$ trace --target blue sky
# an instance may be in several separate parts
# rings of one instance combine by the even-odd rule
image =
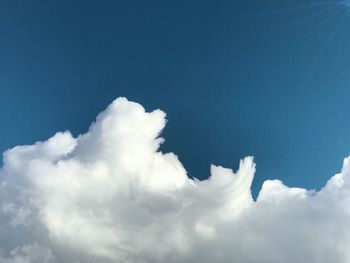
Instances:
[[[0,3],[0,151],[21,144],[31,144],[38,140],[44,140],[59,130],[71,130],[74,135],[85,132],[95,116],[117,97],[122,96],[140,103],[149,111],[159,107],[167,113],[168,123],[163,136],[167,139],[161,150],[175,152],[191,176],[202,178],[208,177],[210,163],[236,168],[237,160],[247,155],[255,156],[258,168],[253,186],[255,194],[266,178],[279,178],[289,185],[310,188],[320,188],[329,177],[341,168],[341,160],[350,153],[350,125],[348,121],[350,74],[350,13],[342,2],[327,3],[319,1],[153,1],[26,1],[6,0]]]

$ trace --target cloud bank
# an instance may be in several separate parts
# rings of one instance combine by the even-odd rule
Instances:
[[[239,170],[235,173],[230,169],[212,165],[210,179],[202,181],[190,178],[174,153],[163,153],[158,150],[163,140],[159,136],[166,123],[165,113],[159,110],[147,113],[141,105],[119,97],[104,112],[100,113],[88,132],[75,138],[68,132],[60,132],[46,141],[26,146],[17,146],[5,152],[0,177],[0,262],[4,263],[119,262],[135,263],[180,262],[243,262],[247,263],[302,262],[314,263],[333,262],[350,262],[350,159],[345,159],[341,172],[330,179],[320,192],[288,187],[278,180],[265,181],[256,202],[252,198],[250,189],[255,170],[255,165],[251,156],[240,161]]]

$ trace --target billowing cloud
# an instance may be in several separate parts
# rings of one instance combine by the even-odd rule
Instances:
[[[324,263],[334,262],[345,263],[350,261],[350,159],[345,159],[341,172],[331,178],[323,189],[318,192],[297,188],[290,188],[275,180],[265,182],[256,201],[252,199],[250,189],[255,170],[255,165],[251,156],[241,160],[239,170],[235,173],[230,169],[212,165],[210,179],[202,181],[190,178],[174,153],[161,153],[158,148],[163,141],[159,136],[166,123],[164,111],[156,110],[149,113],[139,104],[119,98],[97,117],[88,132],[75,138],[68,132],[61,132],[46,141],[26,146],[17,146],[5,152],[0,178],[0,262],[5,263],[118,262],[136,263],[179,262],[235,262],[256,263],[293,262]]]

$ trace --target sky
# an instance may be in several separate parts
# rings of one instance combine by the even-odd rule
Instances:
[[[74,262],[85,262],[91,258],[108,263],[116,259],[126,262],[159,262],[170,257],[170,262],[197,262],[205,260],[252,262],[300,262],[306,258],[315,260],[322,256],[324,262],[347,262],[350,240],[343,234],[349,228],[349,166],[350,144],[348,113],[350,93],[350,1],[261,0],[209,1],[47,1],[2,0],[0,6],[0,151],[4,152],[0,174],[0,230],[6,234],[0,236],[0,263],[35,262]],[[290,247],[305,239],[309,245]],[[139,240],[148,236],[149,247]],[[229,253],[232,246],[236,247],[234,257]],[[67,214],[74,215],[68,221],[63,217]],[[303,252],[294,256],[293,248]],[[167,229],[176,229],[169,237]],[[268,250],[277,246],[279,253]],[[80,245],[80,236],[86,241]],[[44,175],[58,176],[51,179]],[[286,207],[296,208],[290,212]]]
[[[95,116],[117,97],[122,96],[140,103],[149,110],[159,108],[167,112],[169,122],[164,133],[166,142],[161,149],[176,152],[190,173],[199,178],[208,178],[210,163],[236,168],[234,162],[246,155],[254,155],[259,167],[254,184],[255,194],[265,179],[278,178],[291,185],[317,189],[324,184],[328,177],[341,167],[341,159],[350,153],[350,126],[347,121],[348,100],[350,92],[349,14],[342,17],[345,5],[313,1],[152,1],[61,1],[57,2],[11,0],[0,3],[1,60],[0,77],[0,151],[21,144],[28,144],[51,137],[57,131],[71,130],[75,135],[85,132]]]
[[[85,132],[94,116],[120,95],[141,103],[149,110],[160,108],[167,112],[169,122],[164,134],[166,142],[161,149],[176,152],[188,171],[197,178],[209,177],[209,165],[213,163],[235,168],[233,162],[246,155],[254,155],[259,167],[254,184],[255,194],[266,178],[281,178],[286,184],[317,189],[324,184],[328,177],[341,167],[341,159],[349,154],[350,144],[347,117],[350,77],[349,27],[350,16],[341,17],[346,5],[313,1],[152,1],[58,1],[4,1],[0,5],[1,58],[0,79],[0,151],[22,144],[28,144],[51,137],[57,131],[71,130],[75,135]]]

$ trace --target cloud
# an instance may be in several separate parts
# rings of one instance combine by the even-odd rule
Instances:
[[[350,159],[345,159],[341,172],[331,178],[323,189],[318,192],[284,186],[280,180],[265,181],[256,202],[252,199],[250,189],[255,170],[255,165],[251,156],[241,160],[238,172],[218,166],[211,165],[211,177],[207,180],[190,179],[175,154],[159,152],[159,147],[163,140],[159,136],[166,123],[164,112],[158,110],[148,113],[138,104],[119,97],[100,115],[86,133],[75,138],[68,132],[60,132],[46,141],[24,146],[17,146],[5,152],[0,178],[0,263],[24,263],[97,262],[101,263],[122,262],[139,263],[174,262],[243,262],[247,263],[302,262],[350,262]]]

